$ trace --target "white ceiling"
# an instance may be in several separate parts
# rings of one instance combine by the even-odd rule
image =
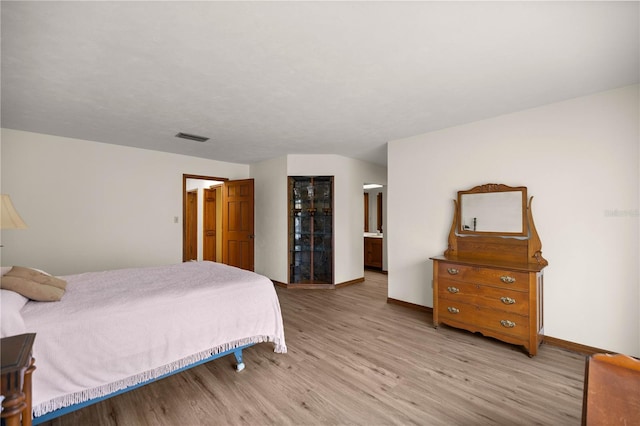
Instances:
[[[1,127],[171,152],[245,164],[288,154],[337,154],[386,165],[386,145],[388,141],[639,82],[639,2],[628,2],[245,2],[2,2]],[[174,138],[179,131],[211,137],[210,141],[201,143]]]

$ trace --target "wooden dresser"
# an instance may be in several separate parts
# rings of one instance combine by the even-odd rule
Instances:
[[[535,356],[544,334],[543,325],[543,270],[547,263],[541,254],[541,244],[531,216],[531,199],[527,200],[526,187],[512,187],[496,184],[488,184],[465,191],[460,191],[455,206],[454,220],[450,231],[448,248],[443,256],[433,256],[433,321],[435,327],[444,324],[489,336],[510,343],[523,346],[530,356]],[[466,194],[500,193],[510,192],[522,194],[522,209],[511,209],[522,215],[522,227],[501,232],[493,228],[487,232],[474,225],[480,219],[474,216],[470,222],[460,208]],[[473,223],[474,229],[465,228],[467,223]]]

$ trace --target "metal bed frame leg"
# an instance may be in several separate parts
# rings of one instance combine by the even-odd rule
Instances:
[[[234,355],[237,362],[236,367],[236,371],[239,372],[245,369],[245,365],[243,361],[242,350],[242,348],[237,348],[239,349],[234,350]]]

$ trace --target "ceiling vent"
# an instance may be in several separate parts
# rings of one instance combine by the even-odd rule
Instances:
[[[200,136],[181,132],[180,132],[174,136],[176,136],[176,137],[195,141],[200,142],[204,142],[210,139],[207,137]]]

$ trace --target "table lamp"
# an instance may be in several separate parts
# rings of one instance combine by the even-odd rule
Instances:
[[[0,229],[26,229],[27,226],[18,213],[15,208],[8,194],[1,194],[0,205]]]

